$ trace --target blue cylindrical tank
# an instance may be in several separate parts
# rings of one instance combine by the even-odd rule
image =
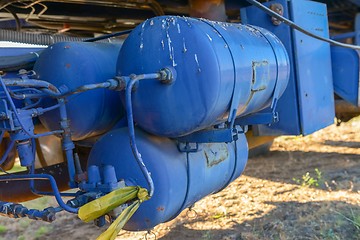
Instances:
[[[226,118],[233,98],[237,109],[236,116],[241,116],[258,111],[268,106],[272,100],[275,87],[282,93],[286,87],[289,75],[289,61],[287,53],[283,45],[274,34],[262,28],[246,25],[214,22],[202,19],[196,19],[184,17],[164,16],[150,19],[134,29],[124,43],[119,55],[117,67],[117,74],[122,76],[133,74],[152,73],[169,66],[175,68],[177,75],[176,81],[172,85],[161,84],[157,81],[151,80],[142,81],[133,96],[134,119],[140,126],[147,131],[158,135],[172,137],[182,136],[220,122]]]
[[[65,87],[69,90],[74,90],[83,85],[104,82],[109,79],[114,77],[116,69],[116,62],[121,46],[120,44],[73,42],[61,42],[50,46],[42,52],[34,67],[38,79],[45,80],[51,83],[57,87]],[[98,89],[85,92],[67,97],[67,101],[66,106],[72,134],[72,140],[80,140],[101,134],[110,129],[124,114],[119,93],[105,89]],[[40,116],[41,123],[49,130],[58,130],[60,119],[57,109]],[[56,103],[55,99],[47,99],[44,103],[45,107]]]
[[[225,187],[242,173],[247,161],[248,153],[247,143],[244,135],[240,133],[238,141],[231,143],[219,143],[199,144],[199,152],[191,153],[182,153],[178,151],[176,143],[168,138],[159,137],[147,134],[139,130],[136,131],[138,148],[147,167],[151,173],[155,187],[154,195],[150,200],[143,202],[138,210],[130,220],[125,227],[126,230],[141,230],[150,229],[160,223],[168,221],[175,217],[185,208],[207,195],[218,191]],[[103,136],[94,146],[90,154],[88,164],[89,166],[94,165],[100,166],[111,165],[115,167],[117,179],[124,179],[127,185],[139,185],[143,187],[147,187],[147,183],[135,160],[129,144],[128,132],[128,128],[124,128],[112,131]]]

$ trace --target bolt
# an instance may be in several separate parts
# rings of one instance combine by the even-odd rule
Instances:
[[[282,16],[283,16],[283,14],[284,10],[282,5],[277,3],[275,3],[270,5],[270,9],[275,12]],[[278,26],[282,23],[282,21],[275,17],[271,17],[271,22],[272,20],[273,25]]]
[[[164,68],[159,71],[160,77],[159,79],[161,83],[166,84],[172,84],[176,79],[176,72],[175,68],[171,67],[168,67]]]

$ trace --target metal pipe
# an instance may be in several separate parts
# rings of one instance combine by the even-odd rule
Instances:
[[[51,91],[48,89],[42,89],[40,90],[52,97],[58,98],[63,97],[61,98],[66,97],[70,95],[80,93],[91,90],[102,88],[111,88],[111,87],[115,88],[117,86],[114,86],[112,82],[109,82],[112,80],[108,80],[108,81],[100,83],[94,84],[90,84],[81,86],[72,91],[68,91],[60,93],[61,92],[55,92]],[[115,84],[115,81],[114,82]]]
[[[26,87],[45,88],[50,90],[56,93],[60,93],[60,92],[57,87],[56,87],[52,84],[46,81],[40,80],[32,80],[14,79],[6,79],[4,80],[3,80],[6,86],[15,86]]]
[[[41,98],[46,96],[48,96],[44,94],[44,93],[37,89],[33,88],[28,88],[24,89],[12,89],[14,90],[8,89],[11,97],[15,99],[23,100],[27,98],[31,99],[34,98]],[[26,91],[31,92],[33,93],[22,93]],[[4,96],[0,96],[0,98],[6,97]]]
[[[54,192],[52,192],[38,191],[35,187],[35,182],[33,178],[31,181],[30,179],[30,188],[32,193],[39,196],[54,196]],[[59,192],[60,196],[67,197],[75,197],[76,195],[76,193],[63,193]],[[33,164],[30,169],[30,174],[35,174],[35,165]]]
[[[71,131],[68,118],[64,99],[60,98],[62,99],[58,99],[60,106],[59,111],[60,109],[60,125],[63,131],[62,138],[62,147],[65,153],[65,156],[67,161],[69,176],[69,180],[70,178],[69,184],[71,188],[77,187],[77,185],[74,179],[75,179],[75,166],[73,153],[73,149],[75,148],[74,144],[71,139]]]
[[[127,84],[125,92],[126,96],[126,108],[128,125],[130,144],[133,154],[146,180],[149,186],[149,197],[152,197],[154,192],[154,184],[151,175],[143,161],[141,155],[137,149],[135,133],[133,118],[132,107],[132,98],[131,100],[132,91],[133,87],[138,81],[148,79],[158,79],[162,76],[158,73],[153,73],[155,74],[147,74],[137,75],[130,76],[131,80]]]

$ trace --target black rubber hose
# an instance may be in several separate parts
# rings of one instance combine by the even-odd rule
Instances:
[[[83,42],[92,42],[99,41],[107,39],[114,37],[125,35],[131,33],[132,29],[128,30],[125,30],[120,32],[116,32],[114,33],[102,35],[98,37],[91,38],[83,40]]]
[[[62,35],[39,34],[22,32],[18,32],[9,30],[0,29],[0,41],[9,41],[14,42],[31,44],[40,45],[50,45],[59,42],[67,42],[82,41],[85,39],[83,38],[66,36]]]

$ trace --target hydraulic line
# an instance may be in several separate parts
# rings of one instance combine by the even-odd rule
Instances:
[[[139,152],[137,148],[135,136],[135,132],[133,119],[132,104],[132,97],[131,99],[132,94],[131,94],[133,87],[139,80],[148,79],[156,79],[160,77],[159,75],[155,74],[142,74],[144,75],[133,76],[129,82],[127,86],[125,91],[126,99],[126,107],[128,124],[130,144],[133,154],[146,180],[149,186],[149,197],[152,197],[154,192],[154,184],[150,173],[145,165]]]

